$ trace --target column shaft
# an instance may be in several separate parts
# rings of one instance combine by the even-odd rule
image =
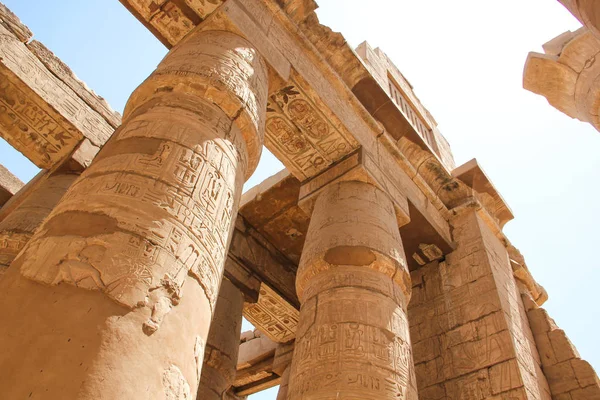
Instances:
[[[276,400],[287,400],[288,398],[289,385],[290,367],[289,367],[284,370],[283,376],[282,374],[281,378],[281,382],[279,388],[279,389]]]
[[[204,350],[223,272],[224,261],[244,181],[257,165],[262,145],[267,85],[266,67],[255,49],[243,38],[223,31],[193,32],[167,55],[152,75],[131,95],[124,114],[124,121],[80,179],[69,190],[16,260],[0,283],[0,342],[6,351],[0,352],[0,383],[6,398],[83,399],[192,399],[199,382]]]
[[[208,400],[222,400],[227,392],[231,387],[235,379],[240,341],[243,305],[243,297],[239,289],[228,280],[223,278],[218,299],[205,350],[200,383],[198,390],[197,399]]]
[[[298,272],[296,286],[302,304],[289,382],[288,399],[337,399],[342,398],[405,399],[414,397],[415,389],[412,385],[412,359],[406,308],[410,295],[410,281],[392,203],[386,194],[369,184],[358,182],[343,182],[326,188],[316,202]]]
[[[0,274],[1,276],[17,255],[31,238],[37,229],[63,196],[71,185],[77,178],[79,174],[59,174],[61,173],[44,178],[32,192],[28,192],[26,198],[5,218],[0,223]]]

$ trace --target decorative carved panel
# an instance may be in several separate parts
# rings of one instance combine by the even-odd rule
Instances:
[[[95,145],[103,145],[115,129],[103,117],[93,110],[68,86],[47,69],[41,61],[22,43],[0,24],[0,135],[15,148],[21,152],[40,168],[48,169],[71,153],[85,136]]]
[[[57,113],[50,108],[46,103],[27,88],[12,82],[11,72],[0,66],[0,134],[9,144],[22,153],[40,168],[49,169],[56,163],[70,154],[83,137],[72,125],[68,123]]]
[[[246,304],[243,314],[246,319],[273,341],[280,343],[285,343],[295,338],[295,334],[299,316],[299,311],[289,304],[271,288],[263,283],[261,286],[259,298],[257,303],[250,304]]]
[[[331,165],[359,147],[358,143],[320,100],[314,96],[299,83],[297,78],[292,78],[289,85],[272,95],[268,104],[265,143],[269,150],[279,158],[296,178],[303,181],[325,170]]]
[[[182,1],[166,0],[122,0],[121,2],[137,14],[140,19],[154,28],[170,46],[174,46],[204,19],[217,9],[224,2],[221,0],[186,0]]]

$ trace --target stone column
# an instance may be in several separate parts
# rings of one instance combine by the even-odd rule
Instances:
[[[244,300],[240,290],[227,279],[223,279],[205,350],[200,383],[198,390],[197,399],[208,400],[222,400],[227,392],[231,387],[235,379],[241,331],[242,315]]]
[[[360,182],[343,182],[326,187],[316,201],[297,275],[296,285],[299,298],[302,304],[289,382],[288,399],[338,399],[342,398],[397,399],[415,398],[415,389],[412,385],[412,358],[406,309],[410,296],[410,279],[392,202],[386,194],[373,186]]]
[[[288,398],[289,386],[289,382],[290,368],[286,368],[284,371],[283,375],[281,376],[281,380],[276,400],[287,400]]]
[[[279,345],[276,350],[273,362],[272,370],[281,377],[281,379],[277,396],[277,400],[287,400],[289,385],[290,372],[294,349],[294,341],[293,341]]]
[[[45,177],[33,191],[26,194],[26,198],[9,214],[0,223],[0,277],[5,271],[17,255],[24,247],[44,220],[49,214],[79,175],[77,174],[60,173],[47,177]]]
[[[69,190],[0,281],[0,371],[0,385],[6,398],[133,399],[189,399],[198,387],[204,350],[223,272],[223,267],[244,180],[251,174],[258,161],[262,147],[267,91],[267,68],[255,49],[245,39],[224,31],[194,31],[165,57],[153,74],[133,93],[126,107],[122,124],[78,181]]]

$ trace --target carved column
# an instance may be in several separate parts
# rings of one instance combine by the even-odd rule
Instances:
[[[188,399],[198,386],[205,345],[223,272],[223,267],[244,180],[253,172],[261,153],[266,106],[267,76],[265,63],[247,41],[231,33],[219,31],[193,32],[169,53],[154,72],[132,95],[125,110],[124,122],[79,180],[72,186],[18,258],[0,283],[0,341],[4,350],[0,354],[0,384],[7,398],[31,397],[85,399]]]
[[[227,279],[223,279],[205,350],[204,359],[197,399],[208,400],[220,400],[224,398],[224,394],[231,388],[235,379],[241,331],[242,315],[244,300],[240,290]]]
[[[386,194],[373,186],[360,182],[343,182],[326,187],[316,202],[299,267],[296,284],[298,295],[302,304],[289,382],[289,400],[356,398],[381,399],[401,399],[414,398],[416,388],[412,387],[412,358],[406,309],[410,296],[410,280],[392,202]]]
[[[73,174],[60,173],[49,177],[45,177],[33,191],[25,193],[26,198],[9,214],[0,223],[0,275],[1,277],[14,259],[32,237],[34,233],[79,175]]]

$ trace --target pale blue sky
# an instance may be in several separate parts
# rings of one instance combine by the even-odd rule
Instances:
[[[511,240],[523,253],[533,274],[549,293],[550,299],[545,306],[575,344],[584,358],[600,370],[600,348],[597,344],[600,314],[596,294],[600,280],[600,261],[596,254],[600,216],[598,183],[600,179],[600,134],[590,126],[570,119],[549,106],[543,98],[524,91],[521,87],[523,65],[529,50],[541,51],[541,45],[566,30],[576,30],[580,24],[555,0],[507,0],[500,2],[473,0],[321,0],[319,15],[324,23],[341,32],[354,47],[366,39],[375,47],[379,46],[391,57],[415,88],[417,94],[434,116],[453,149],[458,165],[476,157],[513,210],[516,218],[504,229]],[[67,63],[79,77],[120,112],[129,94],[150,73],[166,52],[165,48],[115,0],[1,0],[31,28],[35,36]],[[35,174],[36,169],[2,141],[0,145],[0,162],[26,182]],[[265,154],[257,171],[247,186],[256,184],[282,167],[270,154]],[[254,396],[253,400],[275,399],[276,390]]]

